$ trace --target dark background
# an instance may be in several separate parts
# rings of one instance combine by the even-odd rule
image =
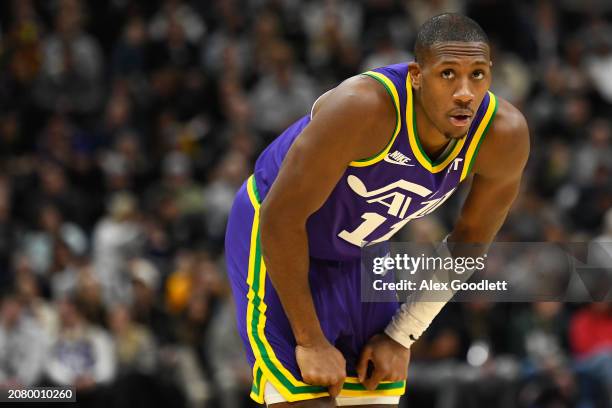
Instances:
[[[234,193],[251,171],[256,154],[291,122],[308,112],[316,97],[346,78],[377,66],[409,60],[416,30],[428,17],[446,11],[460,11],[476,19],[488,33],[493,45],[494,79],[492,91],[519,107],[528,119],[533,147],[520,194],[498,239],[509,241],[612,241],[612,121],[612,1],[376,0],[127,1],[15,0],[0,2],[0,285],[3,294],[0,312],[0,383],[10,386],[73,384],[82,406],[151,406],[230,407],[249,406],[250,373],[237,332],[223,263],[223,231]],[[610,304],[450,304],[413,350],[405,407],[606,407],[611,405],[612,373],[612,314]],[[407,227],[401,239],[440,239],[452,227],[465,190],[431,216]]]

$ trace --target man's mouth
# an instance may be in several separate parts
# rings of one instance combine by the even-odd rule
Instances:
[[[450,118],[450,122],[455,126],[460,127],[464,127],[468,125],[469,124],[473,114],[465,112],[466,113],[462,112],[461,113],[453,114],[449,116]]]

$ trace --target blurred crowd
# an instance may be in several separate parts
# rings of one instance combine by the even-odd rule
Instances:
[[[348,77],[378,66],[410,60],[415,31],[429,16],[454,10],[476,18],[491,38],[494,67],[493,92],[518,106],[528,118],[533,146],[520,195],[498,239],[507,241],[612,242],[612,2],[601,0],[516,1],[474,0],[55,0],[11,0],[0,5],[0,384],[15,387],[64,384],[76,387],[81,404],[91,406],[247,407],[251,375],[234,322],[234,313],[223,264],[224,227],[234,194],[250,173],[258,153],[291,122],[307,113],[316,97]],[[406,406],[466,407],[495,406],[546,407],[609,407],[612,402],[612,311],[610,303],[568,304],[551,302],[530,304],[450,304],[413,351]],[[460,194],[427,220],[405,230],[404,239],[423,234],[439,238],[451,227],[460,205]]]

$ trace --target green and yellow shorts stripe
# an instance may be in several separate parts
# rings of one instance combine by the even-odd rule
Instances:
[[[263,403],[265,384],[269,382],[290,402],[312,399],[328,396],[327,388],[308,384],[301,381],[300,371],[295,359],[295,340],[279,299],[266,273],[266,268],[262,255],[259,233],[259,217],[260,199],[255,180],[252,175],[238,193],[230,214],[226,236],[226,258],[228,273],[234,296],[238,328],[246,349],[247,359],[252,367],[253,381],[251,396],[256,402]],[[322,329],[328,340],[342,352],[346,359],[348,376],[340,396],[395,396],[404,394],[405,382],[382,382],[375,391],[367,391],[356,377],[355,364],[363,346],[373,334],[381,333],[399,306],[394,303],[361,303],[360,298],[360,260],[348,262],[318,260],[311,258],[309,276],[312,295]]]

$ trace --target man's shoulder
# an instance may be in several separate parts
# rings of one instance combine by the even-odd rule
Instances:
[[[516,167],[523,167],[528,157],[530,148],[530,142],[528,125],[525,117],[519,109],[509,102],[500,97],[496,97],[497,101],[497,111],[482,145],[475,164],[475,173],[484,173],[497,172],[493,168],[503,168],[510,169]]]
[[[490,130],[490,137],[500,144],[507,143],[519,143],[524,142],[524,138],[528,137],[528,125],[525,117],[519,109],[506,100],[500,97],[496,97],[498,106],[497,107],[497,111]]]
[[[365,75],[361,74],[348,78],[336,87],[323,94],[317,102],[313,113],[316,113],[322,107],[329,103],[349,107],[351,112],[361,114],[363,110],[383,114],[389,111],[389,95],[382,85],[374,79]]]
[[[334,146],[350,155],[350,161],[372,156],[383,150],[391,137],[396,124],[396,109],[387,91],[374,79],[364,76],[356,76],[348,79],[331,91],[323,95],[315,105],[310,128],[318,134],[323,135],[317,142],[327,149]],[[331,143],[330,136],[340,139],[337,144]],[[310,136],[315,136],[311,131]]]

